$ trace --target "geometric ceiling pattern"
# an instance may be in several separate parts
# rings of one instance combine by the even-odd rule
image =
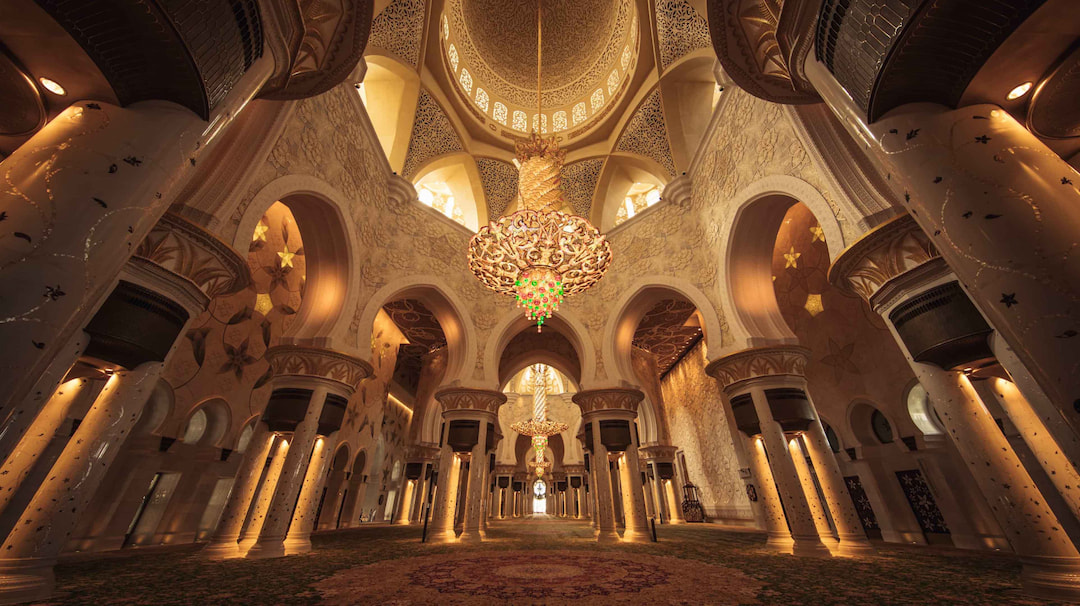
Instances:
[[[656,0],[656,21],[660,50],[661,69],[665,69],[681,57],[700,48],[708,48],[711,44],[707,21],[685,0]]]
[[[674,177],[676,172],[666,128],[663,105],[659,89],[655,89],[646,99],[628,123],[616,146],[616,151],[634,153],[653,160],[667,171],[669,177]]]
[[[420,168],[429,160],[444,154],[462,150],[463,146],[454,128],[440,106],[426,90],[421,90],[419,96],[409,145],[401,175],[407,179],[412,180]]]
[[[424,0],[395,0],[373,20],[369,46],[389,52],[411,66],[416,68],[419,60],[425,5]]]
[[[434,314],[419,301],[414,299],[400,299],[384,304],[383,309],[409,342],[400,344],[393,379],[415,396],[424,359],[432,351],[446,346],[447,342],[445,334]]]
[[[649,352],[655,356],[659,374],[662,378],[702,337],[703,332],[695,316],[696,307],[690,302],[679,299],[666,299],[661,301],[645,314],[638,326],[633,337],[632,345]]]
[[[494,220],[502,215],[506,208],[516,197],[518,193],[518,170],[513,164],[492,158],[477,158],[476,162],[487,205],[489,220]]]

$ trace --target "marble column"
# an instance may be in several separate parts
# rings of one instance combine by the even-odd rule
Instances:
[[[948,339],[958,322],[978,323],[981,309],[968,306],[963,291],[956,288],[957,277],[913,219],[906,215],[877,226],[837,258],[828,272],[831,283],[863,297],[885,320],[921,385],[925,388],[946,431],[965,463],[1002,529],[1023,564],[1021,579],[1026,593],[1044,598],[1080,600],[1080,554],[1061,526],[1032,479],[964,373],[955,369],[970,364],[981,369],[988,367],[983,357],[990,351],[987,343],[939,357],[934,343],[920,345],[919,356],[931,351],[935,356],[917,362],[892,318],[894,310],[906,310],[917,297],[948,293],[952,313],[944,319],[929,314],[919,320],[942,339]],[[943,360],[950,369],[941,367],[932,360]],[[971,355],[980,358],[969,362]]]
[[[449,427],[444,427],[443,444],[440,457],[438,483],[433,513],[431,522],[429,540],[436,542],[449,542],[456,541],[455,522],[455,514],[457,506],[457,498],[460,479],[460,458],[446,442],[446,434]]]
[[[637,416],[637,407],[645,395],[637,389],[613,388],[581,391],[573,396],[573,401],[581,407],[583,423],[590,423],[591,430],[590,459],[595,481],[592,488],[596,491],[597,539],[600,543],[620,540],[616,528],[613,491],[617,485],[622,492],[625,535],[622,540],[633,541],[646,540],[648,535],[644,504],[644,496],[638,459],[638,446],[633,426]],[[600,429],[601,421],[625,423],[626,435],[621,438],[627,444],[611,444],[617,448],[626,448],[620,468],[625,469],[619,482],[614,482],[610,472],[608,447],[603,442]]]
[[[839,546],[836,555],[853,557],[872,554],[876,551],[869,541],[853,501],[849,493],[837,460],[829,445],[815,407],[815,419],[802,434],[802,441],[811,460],[836,529]]]
[[[637,438],[632,430],[631,435],[633,442],[623,454],[623,474],[621,483],[624,497],[625,525],[623,540],[633,542],[648,542],[651,538],[645,509],[644,492],[641,477]]]
[[[257,540],[246,553],[246,557],[257,559],[286,556],[285,540],[293,519],[317,444],[321,433],[329,434],[340,426],[340,419],[336,419],[336,427],[326,427],[323,412],[329,398],[334,397],[347,401],[361,381],[371,375],[371,366],[365,362],[335,351],[311,347],[281,345],[268,349],[266,355],[275,373],[271,383],[273,390],[264,416],[273,428],[275,423],[274,393],[282,389],[303,389],[311,393],[301,421],[293,429],[288,452],[274,490],[273,499]],[[307,545],[307,539],[298,536],[294,548],[301,549]],[[313,483],[321,485],[325,474],[312,478]]]
[[[440,389],[434,396],[440,404],[444,421],[444,441],[443,462],[447,462],[454,448],[469,448],[469,478],[452,478],[445,492],[440,486],[437,508],[441,512],[439,539],[447,541],[455,540],[454,531],[458,494],[461,481],[467,481],[465,493],[459,496],[464,499],[463,533],[457,540],[468,541],[482,541],[481,526],[484,506],[483,502],[487,487],[485,481],[489,465],[488,450],[488,426],[497,423],[497,410],[507,399],[501,392],[454,387]],[[478,423],[478,432],[475,443],[450,445],[448,440],[452,438],[451,431],[457,421],[464,423]],[[440,477],[444,468],[440,465]]]
[[[803,430],[816,418],[803,390],[803,406],[783,409],[783,416],[775,417],[768,392],[796,389],[806,384],[803,374],[809,351],[795,345],[749,349],[729,354],[709,364],[707,372],[718,379],[728,396],[736,418],[747,424],[738,426],[740,430],[749,435],[760,435],[777,490],[783,501],[783,508],[793,541],[792,551],[793,555],[826,556],[831,555],[820,539],[807,498],[788,447],[788,437],[784,434]]]
[[[748,450],[752,476],[756,481],[754,485],[757,500],[762,503],[767,540],[766,544],[767,548],[780,553],[792,553],[794,545],[780,498],[765,451],[765,447],[762,438],[758,435],[751,439]]]
[[[789,439],[788,448],[810,510],[820,540],[833,555],[839,554],[839,541],[834,535],[824,506],[818,492],[813,473],[806,459],[806,455],[799,441],[798,435]]]
[[[677,492],[677,474],[668,479],[661,478],[660,465],[668,465],[673,472],[675,468],[675,457],[677,450],[675,446],[653,443],[641,446],[640,453],[652,467],[654,475],[652,483],[653,496],[658,514],[663,514],[663,523],[679,524],[686,523],[682,516],[679,496]],[[661,521],[658,516],[657,523]]]
[[[289,436],[275,436],[271,452],[271,457],[268,465],[260,476],[259,486],[255,497],[255,501],[247,515],[238,542],[237,548],[240,558],[244,556],[259,537],[274,496],[276,487],[290,447]]]
[[[258,488],[274,438],[265,422],[258,421],[244,457],[217,527],[208,544],[200,553],[204,556],[214,559],[222,559],[242,556],[238,548],[238,540],[253,499]]]
[[[80,100],[70,105],[0,163],[6,186],[0,193],[0,206],[7,214],[4,229],[27,236],[7,239],[0,249],[0,283],[4,283],[6,296],[0,301],[0,317],[11,319],[0,325],[0,368],[8,379],[0,385],[0,410],[6,416],[15,407],[27,402],[32,389],[52,393],[66,370],[51,374],[56,382],[45,386],[38,382],[55,358],[63,352],[111,290],[118,273],[196,169],[197,160],[209,150],[270,76],[275,64],[269,55],[255,62],[212,112],[215,129],[188,108],[168,101],[150,100],[119,107],[102,101]],[[54,294],[45,296],[49,286]]]
[[[1024,442],[1036,457],[1039,463],[1069,509],[1074,518],[1080,521],[1080,477],[1074,464],[1048,429],[1046,425],[1014,383],[1004,379],[995,377],[989,379],[973,382],[974,387],[984,401],[996,401],[1001,407],[1015,426]]]
[[[0,549],[0,602],[9,604],[44,599],[51,595],[54,585],[53,565],[66,543],[83,509],[91,499],[120,448],[118,444],[130,433],[160,376],[164,365],[159,362],[147,362],[130,371],[121,371],[113,374],[26,509]]]
[[[7,509],[23,484],[53,441],[71,412],[88,402],[93,402],[105,385],[107,380],[95,378],[72,379],[60,385],[25,433],[22,438],[0,466],[0,512]]]
[[[311,455],[311,459],[306,471],[290,524],[283,545],[286,556],[312,551],[310,537],[316,522],[315,518],[329,470],[330,464],[338,443],[339,434],[335,431],[331,436],[317,438]]]
[[[811,59],[805,66],[806,76],[850,133],[866,147],[870,156],[890,171],[890,182],[908,211],[955,274],[971,298],[1076,431],[1080,426],[1072,406],[1080,393],[1080,375],[1073,366],[1080,352],[1079,340],[1061,336],[1075,333],[1080,315],[1080,264],[1070,261],[1075,254],[1077,229],[1080,224],[1080,173],[1005,110],[993,105],[971,105],[955,109],[928,103],[905,105],[869,125],[825,66]]]

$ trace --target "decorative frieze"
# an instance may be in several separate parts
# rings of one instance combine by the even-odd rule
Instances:
[[[810,350],[797,346],[777,346],[743,350],[723,357],[710,363],[706,368],[707,373],[718,380],[724,389],[728,390],[742,382],[761,377],[789,375],[796,376],[804,376],[805,367],[809,359]]]
[[[288,345],[278,345],[267,350],[266,356],[276,377],[294,376],[299,377],[316,377],[338,382],[344,385],[350,394],[360,383],[372,374],[372,366],[364,361],[342,353],[326,349]]]
[[[209,298],[236,293],[249,285],[251,278],[246,259],[237,251],[204,229],[172,213],[165,213],[139,245],[134,254],[192,282]]]
[[[604,410],[618,410],[631,412],[636,414],[639,403],[644,399],[644,394],[640,390],[623,388],[611,388],[578,392],[572,398],[574,402],[580,406],[583,415]]]
[[[435,395],[436,400],[440,402],[443,412],[458,410],[472,410],[493,413],[497,413],[499,407],[506,402],[506,395],[500,392],[486,390],[463,388],[448,388],[438,391]]]
[[[904,214],[883,223],[867,233],[841,253],[829,269],[828,276],[831,283],[837,287],[862,297],[868,301],[892,279],[941,257],[934,245],[910,215]]]

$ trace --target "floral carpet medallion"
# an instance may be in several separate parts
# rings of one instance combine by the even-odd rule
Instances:
[[[495,553],[445,554],[385,561],[341,571],[315,585],[327,604],[353,604],[379,601],[384,604],[482,604],[501,603],[526,604],[623,604],[631,600],[645,604],[753,604],[762,584],[735,569],[674,558],[641,554],[595,551],[578,553],[563,551],[500,551]]]

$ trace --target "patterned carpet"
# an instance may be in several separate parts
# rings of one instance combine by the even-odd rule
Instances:
[[[314,536],[314,553],[274,560],[234,560],[214,563],[200,558],[195,547],[125,551],[103,557],[80,557],[63,561],[57,568],[59,595],[48,604],[187,604],[388,604],[486,605],[491,604],[658,604],[927,605],[950,604],[1036,605],[1049,604],[1019,594],[1019,564],[1010,556],[883,545],[876,556],[859,560],[780,557],[763,550],[764,535],[700,525],[659,526],[660,543],[597,545],[586,523],[551,520],[494,522],[483,544],[420,545],[418,528],[374,526]]]

